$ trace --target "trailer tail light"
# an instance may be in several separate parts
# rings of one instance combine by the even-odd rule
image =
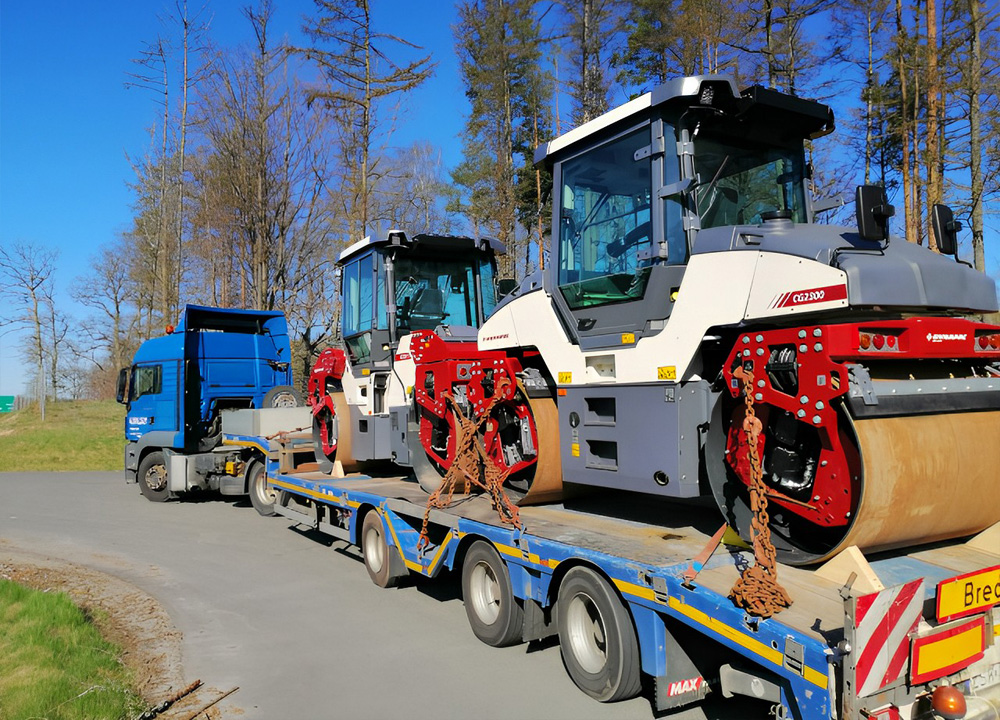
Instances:
[[[959,720],[965,717],[967,710],[966,699],[962,692],[952,686],[945,685],[935,688],[931,695],[931,706],[936,713],[946,720]]]
[[[874,711],[864,711],[864,715],[867,720],[901,720],[901,716],[897,707],[893,705],[890,705]]]

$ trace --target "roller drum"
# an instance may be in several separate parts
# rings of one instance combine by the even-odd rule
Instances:
[[[910,416],[884,417],[852,420],[861,455],[863,471],[862,491],[855,518],[843,539],[825,557],[830,556],[851,545],[856,545],[863,550],[874,551],[965,536],[978,532],[1000,521],[1000,411],[983,411]]]

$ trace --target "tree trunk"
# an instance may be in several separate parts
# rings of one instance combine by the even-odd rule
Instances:
[[[927,91],[926,152],[927,191],[926,198],[927,221],[926,226],[930,228],[930,211],[934,204],[942,202],[942,177],[940,169],[941,155],[941,112],[942,84],[939,67],[937,0],[926,0],[927,68]],[[933,250],[937,250],[936,238],[929,232],[928,237],[928,246]]]
[[[971,207],[971,219],[973,262],[976,269],[985,272],[983,199],[984,183],[981,164],[982,156],[982,137],[980,101],[980,94],[982,90],[982,60],[981,37],[982,10],[979,0],[968,0],[971,28],[970,64],[968,81],[969,95],[970,151]]]

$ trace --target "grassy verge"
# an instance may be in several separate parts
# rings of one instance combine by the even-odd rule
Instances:
[[[0,579],[0,688],[0,718],[45,718],[49,720],[90,720],[134,717],[142,711],[143,705],[138,695],[131,687],[129,673],[119,660],[120,650],[102,639],[99,632],[64,593],[45,593],[29,589],[10,581]]]
[[[106,401],[64,401],[47,403],[45,423],[40,420],[38,407],[34,405],[13,413],[0,415],[0,471],[48,471],[119,470],[123,467],[124,427],[124,406],[110,400]]]

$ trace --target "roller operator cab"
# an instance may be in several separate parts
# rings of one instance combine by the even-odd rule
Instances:
[[[171,456],[181,458],[177,465],[193,478],[213,475],[225,459],[217,450],[222,438],[222,413],[229,410],[302,405],[300,395],[292,386],[291,354],[285,317],[281,312],[226,309],[188,305],[178,326],[168,327],[166,335],[144,341],[137,351],[131,366],[120,371],[118,382],[118,401],[127,405],[125,464],[127,481],[139,482],[142,493],[155,500],[166,499],[172,493],[168,481]],[[182,482],[174,491],[192,489]],[[196,463],[205,472],[194,472]]]
[[[538,148],[535,161],[553,171],[552,257],[539,281],[526,283],[489,318],[479,333],[478,353],[499,352],[522,363],[531,354],[534,375],[548,379],[558,418],[539,418],[523,403],[507,419],[508,432],[559,452],[546,462],[547,485],[555,466],[567,482],[678,498],[714,497],[730,524],[749,538],[752,460],[742,421],[754,411],[762,426],[756,449],[771,505],[770,526],[779,553],[788,562],[815,562],[850,544],[877,549],[968,535],[1000,520],[1000,485],[996,481],[996,456],[984,453],[1000,432],[1000,329],[962,316],[998,309],[993,280],[953,257],[958,226],[944,205],[934,209],[939,254],[888,235],[887,222],[893,211],[880,187],[858,188],[856,228],[815,224],[804,144],[834,131],[833,114],[825,105],[755,86],[741,93],[727,77],[705,76],[674,80]]]
[[[390,231],[384,239],[365,238],[342,251],[337,261],[341,278],[341,332],[344,348],[332,348],[322,352],[309,381],[309,399],[314,415],[313,430],[317,462],[328,472],[336,460],[349,467],[372,460],[389,460],[409,466],[407,428],[410,400],[415,380],[411,340],[414,333],[435,337],[456,351],[475,343],[477,329],[497,304],[497,256],[506,250],[497,240],[425,234],[408,237],[401,231]]]

